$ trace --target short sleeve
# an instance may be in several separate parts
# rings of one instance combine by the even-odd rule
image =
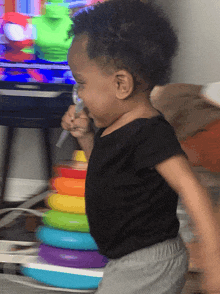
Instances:
[[[152,168],[156,165],[173,156],[177,154],[183,154],[187,159],[187,156],[184,151],[183,151],[174,131],[173,127],[161,116],[156,119],[151,121],[151,122],[146,124],[142,129],[138,135],[136,139],[140,142],[135,150],[135,154],[134,158],[135,162],[135,167],[136,171],[145,168]]]

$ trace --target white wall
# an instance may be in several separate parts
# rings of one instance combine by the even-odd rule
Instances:
[[[201,84],[218,81],[220,80],[220,10],[220,1],[216,0],[157,0],[156,2],[161,5],[171,18],[174,27],[177,31],[180,43],[180,48],[178,56],[174,59],[172,82],[179,82]]]

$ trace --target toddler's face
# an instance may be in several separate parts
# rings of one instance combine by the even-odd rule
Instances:
[[[117,100],[115,94],[115,78],[114,74],[110,75],[103,72],[95,61],[89,59],[86,49],[87,47],[88,38],[85,34],[81,36],[78,36],[74,39],[68,55],[68,62],[72,72],[73,76],[76,81],[78,85],[78,96],[83,100],[85,107],[89,110],[89,115],[94,121],[96,127],[101,128],[110,126],[119,116],[119,113],[117,113]]]

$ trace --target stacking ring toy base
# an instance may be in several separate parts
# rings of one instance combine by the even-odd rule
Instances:
[[[94,240],[90,234],[88,233],[74,232],[70,232],[56,229],[44,226],[40,226],[37,231],[36,234],[37,239],[41,241],[41,242],[51,246],[62,248],[80,250],[98,250],[98,248]]]
[[[88,233],[89,231],[89,226],[88,222],[87,217],[86,215],[74,214],[56,211],[55,210],[51,210],[46,212],[43,214],[43,222],[46,226],[50,226],[55,228],[58,229],[69,231],[75,231]]]
[[[81,214],[85,214],[85,198],[83,197],[72,196],[56,194],[52,194],[49,198],[48,196],[48,204],[50,208],[54,210],[61,211],[69,213]]]
[[[102,255],[99,254],[98,251],[90,250],[84,251],[65,249],[57,248],[43,244],[41,244],[39,248],[39,251],[38,256],[39,256],[45,261],[50,264],[67,267],[80,268],[99,268],[104,267],[107,263],[108,262],[107,258]]]
[[[36,261],[27,262],[21,266],[21,272],[25,275],[45,284],[56,287],[63,288],[83,290],[82,293],[92,293],[86,290],[90,290],[98,288],[98,284],[102,279],[103,274],[103,270],[95,269],[76,269],[57,266],[50,265],[36,257]]]

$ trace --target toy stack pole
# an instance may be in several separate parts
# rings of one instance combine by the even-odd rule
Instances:
[[[73,168],[66,168],[62,167],[57,169],[58,176],[52,179],[52,186],[57,192],[49,195],[48,204],[51,209],[44,214],[43,219],[44,226],[39,227],[36,234],[38,240],[42,242],[40,246],[38,255],[40,260],[45,262],[50,265],[56,266],[57,268],[61,267],[79,269],[87,269],[88,275],[81,276],[76,274],[71,277],[71,282],[68,276],[68,283],[61,283],[66,279],[56,277],[51,279],[51,272],[49,276],[44,273],[30,273],[30,269],[23,269],[23,273],[41,282],[54,286],[86,290],[87,289],[96,289],[102,278],[92,276],[88,269],[102,269],[108,262],[107,258],[99,254],[97,246],[89,231],[89,227],[85,210],[85,181],[87,164],[85,156],[83,151],[77,151],[74,155],[74,164]]]

